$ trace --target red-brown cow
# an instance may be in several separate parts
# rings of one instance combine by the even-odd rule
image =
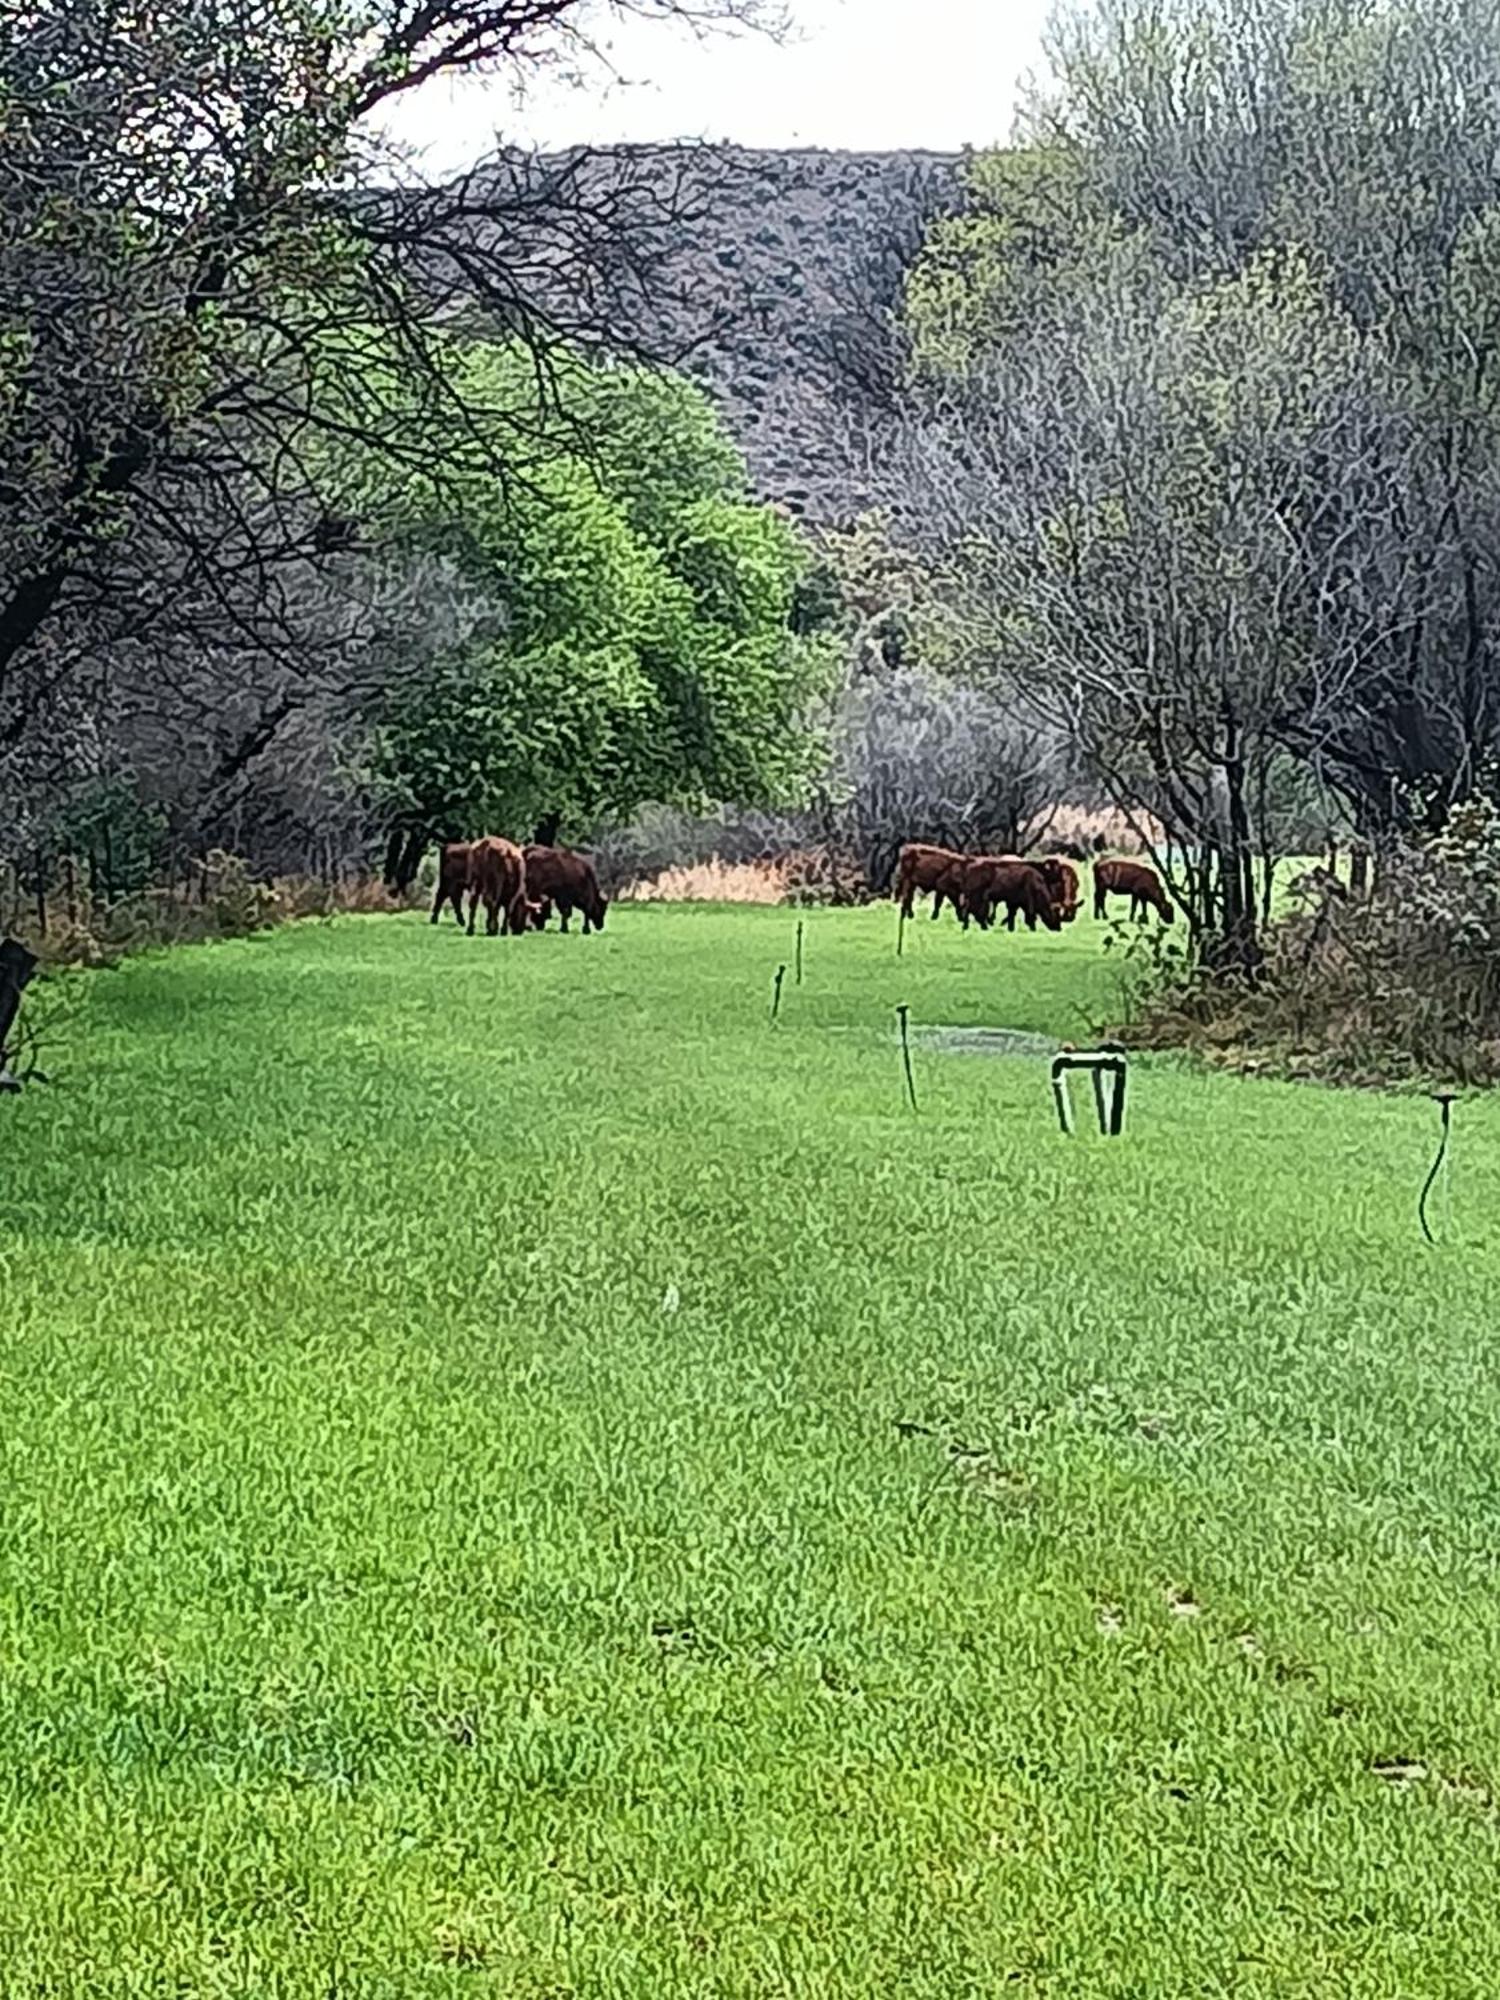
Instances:
[[[444,844],[440,851],[436,892],[430,920],[433,925],[437,924],[445,907],[450,903],[461,926],[464,922],[463,899],[469,887],[472,844],[467,842]]]
[[[1034,859],[1031,863],[1046,881],[1064,923],[1072,922],[1077,915],[1080,904],[1078,872],[1068,860],[1056,855]]]
[[[1035,930],[1038,918],[1049,931],[1059,931],[1063,920],[1046,880],[1036,867],[1020,859],[1001,857],[979,857],[968,862],[963,880],[966,909],[983,928],[989,928],[998,905],[1004,904],[1007,910],[1007,928],[1013,930],[1017,913],[1024,915],[1028,930]]]
[[[950,901],[961,923],[967,926],[968,917],[963,898],[963,878],[967,857],[945,848],[919,843],[907,843],[901,847],[891,893],[899,901],[902,919],[911,919],[915,895],[929,893],[933,895],[933,919],[939,918],[945,901]]]
[[[594,866],[589,857],[561,847],[530,845],[525,850],[526,885],[528,896],[550,903],[559,913],[562,931],[567,932],[571,915],[576,908],[582,915],[584,932],[604,929],[607,902],[601,892]]]
[[[507,933],[518,934],[527,929],[528,909],[525,893],[525,865],[522,851],[513,843],[500,837],[486,837],[474,843],[470,853],[468,933],[473,936],[477,911],[481,901],[486,909],[486,934],[494,936],[503,928]]]
[[[1173,908],[1154,869],[1142,863],[1126,860],[1103,860],[1096,863],[1094,869],[1094,912],[1096,919],[1105,917],[1107,897],[1110,893],[1126,895],[1130,898],[1130,915],[1138,921],[1145,921],[1147,908],[1155,908],[1165,924],[1174,922]]]
[[[1053,857],[1034,859],[1011,853],[976,857],[965,862],[965,871],[981,866],[1003,865],[1012,868],[1030,868],[1043,883],[1061,921],[1070,923],[1077,914],[1077,876],[1066,864]],[[982,929],[989,929],[994,919],[994,905],[981,898],[977,905],[966,896],[963,914],[965,921],[971,914]],[[1019,903],[1012,903],[1007,907],[1006,929],[1013,931]]]

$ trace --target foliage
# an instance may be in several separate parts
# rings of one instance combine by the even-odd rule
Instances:
[[[1031,844],[1033,821],[1040,825],[1065,788],[1068,764],[1060,735],[1041,729],[1006,703],[979,690],[915,667],[861,678],[842,703],[834,730],[831,781],[836,844],[856,857],[867,882],[878,894],[888,885],[902,842],[917,839],[972,852],[1014,852]]]
[[[169,883],[159,879],[124,891],[107,893],[95,878],[68,859],[45,871],[40,883],[0,872],[0,932],[17,935],[50,967],[106,967],[145,952],[191,944],[254,936],[298,919],[348,913],[389,913],[400,905],[369,873],[331,878],[261,875],[243,858],[215,850],[189,865],[182,879]]]
[[[1138,1007],[1131,1033],[1138,1042],[1183,1041],[1233,1065],[1353,1084],[1490,1083],[1500,1079],[1500,809],[1488,798],[1478,796],[1452,808],[1440,833],[1413,836],[1381,857],[1369,899],[1352,897],[1322,869],[1297,877],[1291,914],[1271,931],[1261,976],[1248,988],[1203,981],[1181,958],[1154,964],[1137,984]]]
[[[265,854],[303,841],[333,787],[340,726],[383,674],[382,640],[403,585],[366,523],[332,502],[329,457],[357,448],[390,486],[486,464],[497,479],[546,425],[553,356],[623,342],[626,320],[645,320],[668,250],[699,209],[708,177],[699,162],[505,153],[440,187],[425,187],[378,135],[401,96],[445,75],[485,73],[516,89],[538,72],[597,61],[593,0],[223,0],[123,11],[100,0],[40,0],[0,18],[0,802],[0,851],[17,855],[71,795],[123,770],[153,785],[192,851],[248,831]],[[457,326],[497,329],[530,353],[529,393],[498,412],[474,401]],[[664,21],[774,24],[763,0],[632,0],[632,12]],[[272,746],[281,756],[271,802],[256,792]],[[329,817],[355,818],[337,798]]]
[[[576,831],[604,817],[627,818],[643,801],[772,803],[794,799],[817,754],[807,709],[829,667],[829,646],[795,630],[805,559],[791,524],[747,499],[742,466],[700,393],[682,382],[631,370],[574,365],[559,370],[556,420],[502,483],[482,461],[455,483],[451,464],[439,484],[420,477],[373,497],[390,531],[442,557],[495,607],[463,646],[427,669],[403,673],[371,709],[378,728],[371,778],[391,815],[404,824],[453,837],[488,827],[523,833],[548,812]],[[477,401],[498,410],[528,391],[523,353],[474,347],[464,358]]]
[[[0,1909],[6,1979],[15,1992],[118,1999],[167,1990],[405,1995],[839,1994],[845,2000],[1042,1990],[1180,2000],[1186,1985],[1317,2000],[1486,1991],[1496,1954],[1490,1822],[1500,1743],[1489,1665],[1500,1643],[1485,1499],[1500,1473],[1500,1395],[1490,1355],[1500,1162],[1490,1105],[1460,1106],[1445,1255],[1422,1257],[1413,1208],[1437,1126],[1429,1105],[1258,1084],[1139,1059],[1123,1142],[1057,1136],[1040,1059],[937,1054],[921,1024],[1001,1021],[1072,1039],[1110,991],[1087,915],[1063,937],[962,937],[953,924],[912,926],[898,966],[886,907],[807,918],[806,979],[767,1031],[770,972],[791,954],[792,913],[614,909],[604,936],[474,942],[416,919],[322,926],[136,963],[94,982],[63,1085],[6,1106],[0,1345],[13,1435],[3,1553],[8,1821]],[[891,1010],[912,1003],[920,1116],[905,1107]]]
[[[65,856],[87,864],[91,883],[103,901],[142,891],[160,867],[166,828],[162,810],[141,795],[140,787],[129,778],[117,777],[89,784],[72,793],[63,808],[39,829],[38,846],[44,856]]]
[[[1424,790],[1434,825],[1471,788],[1500,728],[1500,435],[1494,362],[1495,150],[1500,140],[1500,64],[1488,0],[1421,0],[1410,8],[1270,0],[1247,9],[1217,0],[1111,0],[1060,14],[1050,40],[1053,87],[1028,110],[1022,148],[971,168],[967,212],[936,227],[908,285],[908,320],[922,372],[916,422],[926,437],[903,461],[905,531],[949,577],[953,598],[1022,698],[1065,713],[1087,759],[1120,800],[1154,812],[1198,861],[1177,885],[1206,958],[1253,975],[1261,919],[1248,883],[1276,837],[1261,804],[1292,757],[1372,834],[1406,825],[1404,801]]]

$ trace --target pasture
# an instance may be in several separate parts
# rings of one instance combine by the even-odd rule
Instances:
[[[1436,1131],[1431,1105],[1210,1076],[1165,1058],[1134,1063],[1124,1139],[1057,1134],[1041,1059],[916,1051],[919,1115],[905,1106],[891,1014],[1087,1039],[1080,1009],[1108,1013],[1112,972],[1088,915],[1060,937],[911,924],[902,962],[890,907],[807,916],[807,978],[768,1025],[772,971],[793,956],[789,910],[616,907],[603,936],[473,940],[415,918],[345,920],[133,963],[90,981],[63,1078],[0,1108],[4,1529],[0,1573],[0,1991],[18,1996],[818,1996],[1460,1996],[1493,1991],[1500,1822],[1500,1376],[1494,1363],[1500,1112],[1463,1103],[1437,1251],[1421,1243],[1414,1205]]]

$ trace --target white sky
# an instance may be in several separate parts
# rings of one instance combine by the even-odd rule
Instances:
[[[944,150],[995,143],[1009,135],[1018,81],[1039,63],[1039,37],[1051,0],[788,0],[795,32],[781,47],[759,37],[717,33],[700,40],[677,25],[615,19],[600,29],[619,82],[601,73],[581,89],[550,81],[517,107],[504,79],[435,80],[402,106],[385,127],[390,136],[416,151],[430,176],[454,172],[505,142],[543,146],[693,138],[769,147],[814,146],[859,150],[922,147]]]

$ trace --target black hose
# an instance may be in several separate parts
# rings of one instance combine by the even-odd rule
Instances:
[[[1452,1094],[1437,1094],[1434,1099],[1440,1104],[1441,1122],[1441,1135],[1439,1147],[1423,1186],[1419,1200],[1419,1220],[1422,1232],[1428,1244],[1436,1247],[1436,1242],[1428,1223],[1426,1209],[1427,1200],[1444,1160],[1449,1142],[1451,1126],[1451,1107],[1454,1100]]]

